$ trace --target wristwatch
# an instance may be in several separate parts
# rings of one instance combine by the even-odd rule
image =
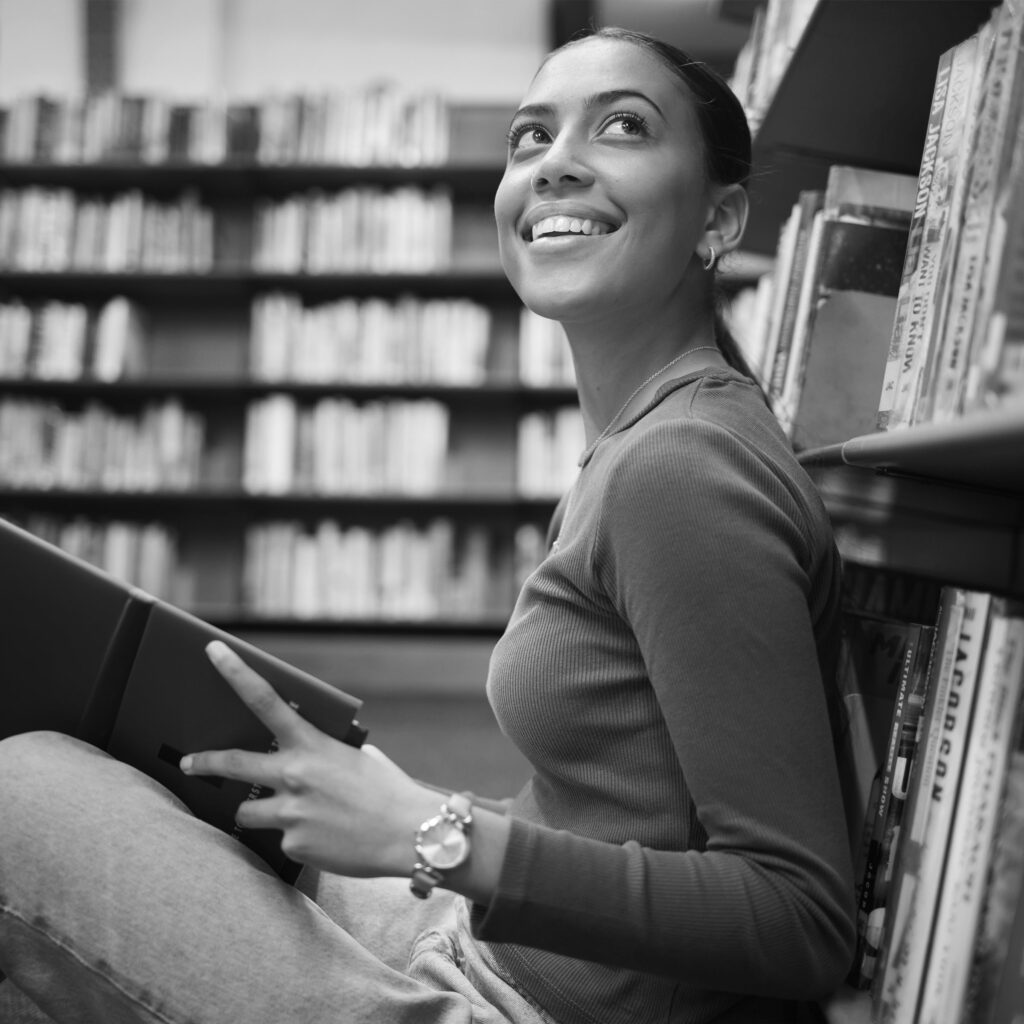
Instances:
[[[444,872],[454,869],[465,862],[470,852],[470,842],[469,829],[472,823],[471,802],[466,794],[453,794],[442,804],[439,814],[424,821],[416,831],[414,845],[417,861],[413,868],[410,883],[412,893],[422,899],[427,898],[434,887],[444,880]]]

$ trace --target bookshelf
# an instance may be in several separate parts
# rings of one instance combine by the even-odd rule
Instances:
[[[819,0],[755,133],[753,161],[756,173],[751,186],[751,215],[743,244],[755,252],[775,252],[779,228],[802,190],[824,188],[830,164],[850,164],[915,175],[919,167],[936,64],[939,54],[972,33],[994,5],[994,0],[917,0],[907,3],[886,0]]]
[[[480,694],[490,647],[510,611],[523,558],[516,535],[525,525],[541,536],[558,495],[523,492],[517,479],[517,432],[524,417],[553,414],[576,403],[571,381],[526,381],[518,367],[521,305],[498,266],[491,203],[503,166],[505,109],[492,106],[450,108],[443,160],[352,163],[290,155],[271,161],[221,152],[215,160],[107,152],[90,159],[10,158],[0,159],[0,196],[36,190],[73,196],[78,216],[84,201],[112,204],[131,193],[156,204],[174,204],[185,194],[211,217],[212,253],[209,264],[191,269],[68,263],[41,269],[8,254],[0,286],[0,303],[18,303],[36,312],[48,303],[78,304],[92,316],[113,298],[128,300],[142,317],[139,365],[108,381],[84,372],[58,375],[0,371],[0,406],[45,405],[71,420],[98,406],[122,427],[169,399],[201,421],[203,437],[198,469],[187,486],[67,485],[59,479],[0,480],[0,513],[24,523],[38,515],[55,522],[162,524],[174,530],[177,562],[173,599],[213,622],[340,685],[366,693],[410,688],[419,693]],[[259,609],[247,592],[248,533],[271,522],[289,524],[298,534],[312,534],[326,521],[381,539],[396,528],[425,532],[443,522],[452,559],[478,558],[469,580],[448,581],[455,603],[406,613],[380,605],[351,614]],[[303,414],[333,402],[360,409],[431,404],[444,412],[447,448],[442,477],[429,487],[311,487],[298,483],[281,493],[260,493],[243,485],[248,412],[275,395]],[[416,309],[421,316],[445,304],[469,306],[486,324],[472,375],[456,367],[376,370],[341,364],[333,377],[301,370],[282,376],[256,373],[252,365],[255,306],[265,296],[286,296],[298,316],[348,303],[347,314]],[[422,261],[398,244],[394,264],[370,257],[317,268],[258,264],[258,209],[299,197],[337,196],[346,192],[393,196],[402,191],[444,196],[450,207],[448,251]],[[407,350],[426,338],[405,339]]]
[[[901,3],[818,0],[792,50],[770,99],[756,117],[751,219],[744,243],[756,252],[775,252],[781,231],[804,190],[825,191],[831,165],[845,165],[917,177],[940,56],[978,30],[997,4],[984,0]],[[846,561],[1011,598],[1024,598],[1024,402],[1013,394],[996,407],[978,409],[941,422],[923,422],[884,431],[868,431],[799,451],[799,458],[816,483],[833,520],[840,550]],[[830,1024],[872,1024],[872,993],[845,987],[823,1006]],[[912,1016],[904,1014],[898,1024],[914,1024]]]

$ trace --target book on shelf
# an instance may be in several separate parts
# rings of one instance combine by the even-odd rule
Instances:
[[[795,447],[802,448],[831,444],[868,431],[874,419],[914,202],[915,180],[912,176],[839,165],[830,168],[823,207],[821,234],[815,266],[807,268],[813,275],[800,346],[793,369],[787,376],[788,390],[782,397]]]
[[[358,88],[318,94],[303,92],[190,103],[155,94],[128,94],[113,90],[94,92],[82,99],[36,93],[17,95],[4,106],[0,139],[0,159],[16,163],[122,162],[220,164],[234,161],[267,164],[320,164],[417,167],[442,165],[450,157],[450,104],[437,93],[407,90],[394,82],[377,81]]]
[[[995,832],[1011,753],[1015,745],[1024,685],[1024,607],[1002,598],[992,598],[979,670],[976,694],[967,737],[962,770],[919,1005],[919,1017],[925,1021],[961,1018],[967,1000],[969,975],[989,871]]]
[[[141,368],[142,318],[138,305],[123,296],[114,296],[94,311],[83,303],[52,300],[30,306],[16,298],[0,304],[0,377],[45,380],[66,380],[89,379],[111,381],[138,374]]]
[[[805,191],[780,230],[775,269],[758,280],[755,297],[745,307],[754,319],[738,328],[744,349],[761,375],[777,416],[796,447],[807,448],[835,443],[872,429],[914,205],[915,177],[844,165],[833,165],[824,192]]]
[[[513,598],[514,573],[532,570],[539,558],[527,569],[526,551],[519,566],[512,565],[512,554],[503,552],[494,532],[479,524],[457,525],[447,517],[435,517],[421,526],[405,519],[377,528],[322,520],[309,530],[297,522],[275,521],[252,526],[246,531],[242,592],[243,608],[254,615],[306,619],[422,621],[438,619],[465,621],[498,619],[508,614]]]
[[[447,406],[433,399],[370,401],[359,404],[344,398],[327,397],[308,405],[300,405],[292,394],[276,393],[250,403],[246,411],[242,474],[243,490],[255,494],[317,493],[322,494],[382,492],[404,494],[438,493],[444,488],[449,444],[449,418]]]
[[[1014,746],[1010,757],[992,852],[991,863],[981,918],[973,952],[967,999],[963,1017],[975,1024],[1012,1024],[1017,1021],[1024,1003],[1024,731],[1018,723]]]
[[[991,598],[990,594],[947,586],[942,592],[935,647],[919,738],[921,750],[911,779],[900,845],[895,858],[892,888],[881,937],[880,968],[874,980],[872,996],[878,1021],[893,1024],[913,1018],[927,956],[927,948],[937,895],[944,870],[946,844],[954,808]]]
[[[769,394],[777,397],[785,409],[786,385],[793,367],[801,359],[801,347],[797,339],[806,323],[814,273],[813,268],[817,262],[824,216],[822,209],[825,195],[820,191],[809,190],[801,192],[791,216],[796,220],[792,254],[787,261],[786,276],[778,282],[782,292],[780,307],[776,309],[778,320],[773,320],[773,332],[770,340],[771,366],[765,368]]]
[[[90,742],[162,783],[199,817],[246,844],[286,881],[296,880],[300,867],[281,852],[279,831],[242,829],[233,820],[239,804],[261,793],[249,783],[212,777],[186,777],[177,766],[183,753],[207,749],[273,750],[274,736],[244,705],[207,659],[204,648],[212,640],[222,640],[271,683],[287,703],[329,735],[359,747],[367,735],[356,719],[362,701],[104,572],[0,518],[0,609],[5,626],[0,637],[0,679],[4,679],[2,736],[39,729],[54,729]]]
[[[997,194],[1007,197],[1007,185],[1024,92],[1024,60],[1021,56],[1024,10],[1018,0],[1004,0],[993,16],[993,45],[980,92],[971,148],[970,177],[966,192],[946,305],[946,315],[922,418],[932,421],[950,420],[962,413],[969,366],[976,353],[972,353],[973,341],[983,327],[978,318],[986,316],[985,283],[1003,258],[1002,252],[991,253]]]
[[[901,681],[909,631],[917,630],[904,621],[847,607],[843,612],[841,653],[837,677],[845,714],[841,751],[843,762],[842,779],[849,842],[856,859],[864,859],[867,843],[864,826],[872,824],[869,814],[875,781],[883,763]]]
[[[796,48],[816,8],[818,0],[768,0],[755,11],[749,37],[737,56],[730,83],[745,108],[752,130],[756,130],[767,110]]]
[[[950,49],[941,55],[936,74],[918,177],[916,198],[912,213],[904,264],[897,299],[896,313],[885,366],[876,424],[883,429],[887,427],[897,394],[900,372],[912,358],[920,327],[920,316],[913,321],[916,331],[907,339],[906,352],[901,353],[900,341],[908,324],[912,305],[911,289],[918,276],[924,246],[926,217],[934,178],[947,98],[953,66],[954,51]],[[930,267],[934,268],[934,247],[930,244],[923,256],[931,261]],[[962,72],[965,62],[961,59],[957,88],[963,91]],[[934,229],[928,236],[931,244]]]
[[[927,140],[934,143],[934,162],[930,145],[922,155],[917,212],[924,210],[919,249],[909,245],[876,420],[878,428],[891,430],[922,423],[955,420],[965,412],[999,403],[1008,394],[1020,391],[1021,373],[1013,346],[1024,306],[1020,240],[1024,133],[1020,130],[1024,97],[1024,61],[1021,57],[1024,11],[1018,0],[1004,0],[976,32],[942,55],[937,68]],[[939,121],[937,138],[933,135],[936,115]]]
[[[884,919],[886,914],[893,861],[899,848],[899,838],[907,792],[907,783],[917,752],[918,728],[924,706],[928,683],[928,670],[934,641],[934,628],[921,623],[906,622],[901,624],[890,623],[890,635],[884,639],[900,653],[892,713],[889,720],[883,756],[877,764],[866,804],[862,838],[855,862],[858,903],[858,940],[850,980],[857,988],[870,988],[876,973]]]

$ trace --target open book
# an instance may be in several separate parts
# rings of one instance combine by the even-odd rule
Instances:
[[[0,737],[37,729],[57,730],[90,742],[159,781],[201,818],[237,838],[260,855],[285,881],[294,882],[300,867],[282,854],[278,831],[241,829],[233,822],[236,810],[245,799],[260,795],[248,782],[184,775],[177,765],[183,753],[212,749],[272,750],[275,737],[245,706],[205,656],[205,646],[216,638],[226,643],[263,677],[305,718],[335,738],[360,747],[367,733],[357,722],[359,700],[225,632],[102,571],[0,518]]]

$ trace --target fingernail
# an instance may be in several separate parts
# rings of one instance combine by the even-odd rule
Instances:
[[[228,650],[226,646],[222,641],[214,640],[209,643],[206,647],[206,652],[209,658],[213,661],[217,661],[223,659]]]
[[[182,757],[179,764],[181,771],[186,774],[191,772],[193,764],[193,759],[192,755],[187,755]]]

